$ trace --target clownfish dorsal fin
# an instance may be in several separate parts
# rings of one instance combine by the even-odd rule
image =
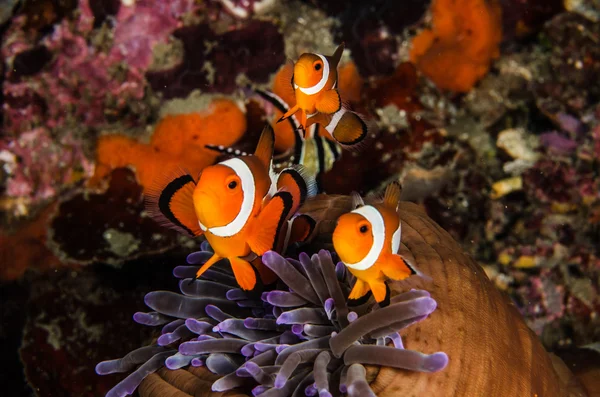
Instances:
[[[398,206],[400,199],[401,191],[401,187],[399,182],[394,182],[387,186],[384,194],[383,203],[386,207],[396,210]]]
[[[365,205],[365,204],[362,198],[357,192],[353,191],[352,193],[351,191],[352,204],[352,208],[353,210]]]
[[[345,45],[343,41],[337,48],[334,53],[330,58],[331,67],[332,69],[337,68],[338,65],[341,59],[345,46]]]
[[[274,147],[274,133],[273,129],[270,124],[266,124],[263,130],[261,135],[256,149],[254,154],[263,164],[266,170],[270,169],[273,155]]]

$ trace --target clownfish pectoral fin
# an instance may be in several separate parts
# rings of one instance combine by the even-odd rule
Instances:
[[[257,283],[256,271],[249,262],[243,259],[236,257],[228,258],[234,275],[237,282],[243,291],[244,290],[248,291],[254,289]]]
[[[285,102],[289,107],[293,107],[296,105],[296,101],[294,85],[294,65],[293,61],[288,59],[288,60],[284,65],[277,73],[274,79],[273,86],[273,92]]]
[[[257,146],[254,154],[263,164],[268,171],[271,167],[271,163],[273,155],[274,149],[274,141],[275,143],[274,131],[270,124],[266,124],[262,132]]]
[[[363,143],[368,136],[369,128],[363,118],[356,113],[342,108],[338,113],[334,114],[330,123],[325,127],[327,130],[337,142],[345,148],[354,147]]]
[[[395,181],[388,185],[385,191],[383,200],[383,204],[389,208],[396,210],[397,209],[401,194],[401,187],[400,183]]]
[[[296,105],[292,107],[284,114],[278,119],[277,123],[281,122],[285,120],[293,115],[300,110],[299,106],[297,105]]]
[[[374,295],[375,299],[381,307],[389,305],[390,297],[390,290],[386,283],[382,281],[373,281],[369,282],[369,286]]]
[[[328,114],[333,114],[339,111],[342,107],[342,103],[341,98],[337,89],[332,89],[323,93],[315,105],[318,112]]]
[[[145,196],[145,207],[151,217],[155,219],[160,225],[173,229],[193,237],[204,233],[200,228],[194,207],[193,198],[193,194],[196,184],[192,176],[180,169],[171,174],[157,179],[147,190]]]
[[[253,221],[247,242],[253,252],[260,256],[266,252],[275,248],[276,243],[279,239],[284,224],[289,216],[293,203],[292,193],[281,191],[276,193],[262,209],[258,216]]]
[[[295,166],[283,170],[279,175],[277,181],[277,190],[291,193],[293,201],[293,205],[291,209],[291,214],[295,213],[308,197],[314,197],[317,193],[316,181],[313,176],[308,173],[307,169],[300,165],[293,165]]]
[[[356,281],[348,297],[349,300],[357,300],[361,298],[366,295],[369,291],[370,289],[368,284],[364,281],[360,279],[356,279]]]
[[[213,254],[200,268],[197,272],[196,275],[196,279],[200,278],[205,271],[207,270],[214,264],[220,260],[224,258],[216,254]]]
[[[334,53],[330,58],[330,63],[332,68],[336,68],[338,66],[342,56],[345,47],[345,43],[343,41],[336,49]]]
[[[398,255],[392,254],[387,254],[380,263],[381,269],[385,276],[389,278],[397,281],[405,279],[412,275],[416,273],[412,268],[408,266],[404,260]]]

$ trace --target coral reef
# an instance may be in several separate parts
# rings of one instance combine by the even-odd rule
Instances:
[[[0,158],[4,163],[4,168],[7,172],[5,196],[12,198],[21,198],[33,202],[42,202],[56,196],[58,192],[80,180],[91,176],[93,169],[93,164],[88,160],[83,151],[83,143],[68,135],[63,136],[60,140],[55,140],[48,129],[40,127],[30,131],[23,132],[14,140],[0,141]]]
[[[367,367],[367,378],[376,394],[425,393],[436,395],[510,379],[543,395],[530,379],[545,379],[558,394],[565,395],[553,377],[538,338],[549,351],[570,352],[600,339],[600,179],[599,2],[595,0],[461,0],[403,1],[255,0],[167,1],[43,0],[18,2],[7,0],[0,5],[0,84],[1,126],[0,141],[0,316],[0,382],[26,387],[23,369],[38,394],[93,395],[104,393],[125,376],[96,377],[92,365],[110,355],[115,357],[149,342],[150,326],[141,334],[126,313],[141,309],[143,294],[156,289],[176,290],[172,270],[197,243],[171,234],[152,223],[142,208],[144,193],[155,177],[179,166],[197,174],[204,166],[227,156],[253,151],[265,122],[274,116],[275,111],[249,91],[267,89],[286,58],[295,59],[304,52],[328,53],[344,40],[346,47],[339,72],[339,88],[351,109],[365,115],[373,126],[371,138],[361,149],[332,156],[315,146],[314,158],[322,154],[327,166],[318,181],[327,194],[376,194],[391,181],[403,182],[402,198],[416,202],[465,249],[465,253],[414,207],[404,213],[405,254],[414,251],[435,282],[409,280],[395,291],[428,290],[439,306],[426,320],[400,331],[407,348],[424,352],[445,351],[451,359],[446,370],[436,374]],[[139,393],[150,393],[152,388],[175,387],[179,379],[204,379],[193,387],[207,392],[219,377],[200,367],[174,371],[163,368],[143,381]],[[518,310],[506,315],[509,321],[493,322],[486,309],[469,311],[481,290],[503,311],[506,306],[467,254],[483,265],[486,274]],[[332,248],[326,233],[336,218],[329,214],[307,251],[313,253]],[[295,137],[287,123],[277,125],[279,155],[293,146]],[[317,217],[334,210],[340,198],[325,196],[312,204]],[[505,347],[521,346],[518,340],[531,347],[540,367]],[[205,149],[204,144],[235,146],[228,154]],[[494,368],[495,378],[475,376],[482,366]],[[566,364],[593,379],[593,373],[572,360]],[[518,324],[519,336],[511,335],[503,324]],[[508,350],[511,368],[500,368]],[[24,338],[23,362],[16,353]],[[265,304],[253,295],[249,301]],[[538,335],[527,334],[525,324]]]
[[[276,26],[267,21],[256,20],[221,34],[214,32],[207,23],[183,27],[173,31],[173,36],[183,43],[183,59],[174,66],[149,71],[146,76],[152,88],[163,94],[165,98],[184,97],[195,89],[206,90],[210,92],[231,93],[236,89],[238,80],[242,75],[256,83],[266,83],[269,77],[285,61],[283,39]]]
[[[118,266],[129,260],[144,256],[155,255],[173,248],[177,245],[185,246],[186,239],[173,232],[164,230],[155,223],[148,215],[144,214],[143,187],[136,183],[134,174],[126,168],[120,168],[110,173],[107,188],[99,191],[91,191],[85,188],[75,192],[59,202],[55,211],[48,224],[50,232],[47,244],[57,256],[66,262],[80,264],[103,263]],[[82,230],[86,230],[84,239],[79,237]],[[112,214],[108,220],[106,214]]]
[[[229,269],[214,267],[207,271],[205,280],[193,280],[199,266],[182,266],[175,268],[174,274],[181,278],[180,288],[183,295],[162,291],[146,294],[145,302],[154,312],[136,313],[133,318],[139,323],[152,326],[163,325],[162,334],[157,341],[158,345],[139,348],[121,359],[102,362],[95,369],[100,374],[129,371],[135,371],[110,391],[107,396],[122,396],[132,393],[146,376],[164,366],[172,370],[190,365],[194,367],[205,366],[213,373],[224,376],[212,384],[212,391],[225,391],[241,387],[257,395],[273,390],[286,395],[298,393],[330,395],[338,390],[353,395],[373,394],[366,381],[364,364],[384,365],[413,371],[436,372],[447,366],[448,358],[444,353],[425,354],[405,349],[398,331],[424,319],[435,309],[436,304],[426,291],[413,290],[396,296],[388,307],[370,310],[369,305],[349,308],[345,300],[349,287],[350,276],[343,265],[334,266],[331,256],[326,250],[310,257],[303,253],[298,260],[285,259],[272,251],[263,256],[264,264],[275,272],[285,284],[280,284],[277,289],[263,293],[259,301],[238,288]],[[211,252],[201,251],[188,256],[188,263],[201,264],[211,256]],[[395,346],[384,346],[388,340]],[[175,343],[179,343],[177,349],[170,347]],[[206,243],[203,250],[210,249]]]

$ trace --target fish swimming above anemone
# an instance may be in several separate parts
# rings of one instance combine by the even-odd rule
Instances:
[[[306,198],[315,194],[315,181],[300,167],[284,169],[276,178],[272,172],[272,162],[274,139],[273,130],[268,124],[263,131],[254,154],[231,158],[204,169],[197,180],[183,172],[156,183],[148,192],[147,205],[150,214],[161,224],[192,236],[204,235],[213,248],[214,254],[197,272],[196,279],[218,261],[225,258],[229,260],[235,279],[243,290],[253,290],[257,283],[256,272],[260,275],[261,281],[266,284],[275,281],[274,275],[261,264],[260,256],[271,249],[282,253],[288,244],[301,241],[309,236],[315,222],[308,217],[295,214]]]
[[[277,76],[274,85],[282,91],[282,99],[289,104],[289,108],[277,122],[281,122],[297,114],[300,127],[306,135],[307,128],[314,124],[320,124],[331,136],[337,143],[347,148],[361,144],[368,136],[368,125],[361,116],[348,108],[344,103],[337,88],[338,82],[337,68],[343,52],[344,44],[340,44],[331,57],[313,53],[303,53],[295,64],[290,60]]]
[[[292,142],[290,146],[283,149],[273,157],[273,165],[276,170],[299,165],[303,166],[309,174],[315,176],[318,191],[323,193],[323,187],[321,181],[321,176],[332,168],[334,164],[342,155],[342,148],[327,132],[323,133],[323,128],[318,124],[313,124],[303,133],[295,114],[286,119],[290,128],[285,133],[292,133]],[[281,114],[286,113],[291,107],[277,94],[280,92],[272,92],[259,89],[252,90]],[[209,144],[205,148],[221,153],[231,155],[244,155],[248,154],[233,146],[231,147]],[[276,123],[272,125],[276,134],[283,132]]]
[[[338,255],[344,264],[357,279],[355,284],[349,295],[349,299],[358,300],[371,291],[379,305],[385,305],[389,302],[390,291],[384,279],[401,280],[418,273],[415,269],[406,263],[398,253],[401,237],[401,223],[397,210],[399,204],[401,189],[399,184],[395,181],[386,188],[382,204],[365,205],[361,197],[356,193],[353,197],[355,209],[339,217],[332,238],[334,247]]]

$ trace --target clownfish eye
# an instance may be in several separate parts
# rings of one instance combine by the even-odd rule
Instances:
[[[237,187],[237,181],[231,181],[230,183],[229,181],[228,188],[233,190],[234,189]]]
[[[368,230],[368,226],[366,225],[362,225],[359,230],[362,234],[366,233]]]
[[[322,68],[322,64],[319,62],[318,62],[314,65],[314,69],[317,71],[318,71]]]

